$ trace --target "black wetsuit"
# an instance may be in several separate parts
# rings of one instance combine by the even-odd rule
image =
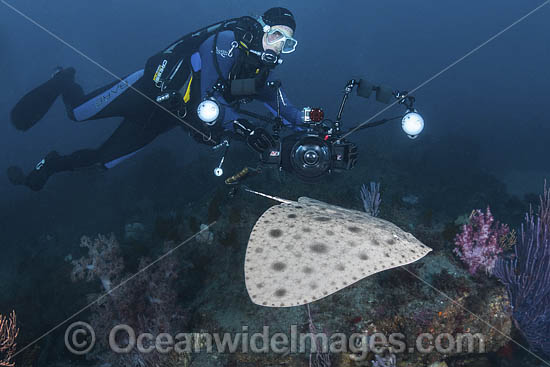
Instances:
[[[216,91],[212,88],[222,79],[249,78],[255,75],[231,75],[246,69],[235,70],[235,65],[248,65],[241,62],[244,57],[254,57],[237,45],[235,33],[229,29],[210,36],[196,44],[180,39],[162,51],[148,59],[144,69],[139,70],[88,94],[74,81],[74,69],[64,69],[44,85],[49,83],[50,95],[45,98],[36,91],[30,92],[12,110],[12,121],[18,129],[26,130],[36,123],[47,111],[57,96],[61,94],[70,118],[75,121],[86,121],[110,117],[122,117],[123,121],[110,137],[97,149],[82,149],[65,156],[53,152],[38,164],[22,183],[36,190],[40,189],[51,174],[99,164],[109,169],[123,160],[133,155],[161,134],[177,126],[183,126],[197,141],[209,144],[216,143],[225,134],[231,134],[233,129],[232,122],[243,117],[235,109],[227,92]],[[292,125],[299,131],[300,111],[291,104],[282,90],[267,86],[269,69],[259,67],[254,71],[263,75],[262,84],[251,98],[263,102],[274,113],[279,97],[279,108],[285,124]],[[196,106],[208,95],[215,97],[221,105],[219,122],[212,127],[204,125],[196,116]],[[160,95],[169,90],[178,91],[183,97],[185,107],[177,112],[183,119],[176,118],[153,102]],[[29,112],[33,101],[39,111]],[[19,181],[10,177],[12,182]]]

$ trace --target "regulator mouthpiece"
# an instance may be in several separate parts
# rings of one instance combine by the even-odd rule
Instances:
[[[215,124],[219,116],[220,112],[220,108],[218,104],[215,100],[209,99],[205,99],[198,105],[197,110],[197,114],[200,119],[207,125],[211,126]]]
[[[407,112],[402,119],[402,128],[409,138],[414,139],[423,131],[424,125],[424,120],[420,114],[415,110],[407,110]]]

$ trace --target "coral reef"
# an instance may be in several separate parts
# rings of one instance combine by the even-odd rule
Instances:
[[[310,332],[313,336],[314,343],[315,345],[314,350],[310,351],[309,358],[309,367],[331,367],[331,357],[329,352],[324,350],[322,345],[318,338],[316,337],[319,333],[312,319],[309,304],[307,305],[308,319],[308,327]]]
[[[4,316],[0,314],[0,366],[7,367],[12,367],[15,365],[12,359],[15,353],[16,349],[16,339],[20,330],[17,327],[16,319],[16,315],[13,310],[9,317]]]
[[[88,255],[72,262],[73,270],[71,275],[72,281],[83,280],[89,281],[99,279],[105,291],[100,294],[90,294],[89,298],[94,302],[91,308],[90,322],[97,336],[98,346],[85,357],[114,366],[140,366],[167,365],[177,357],[170,354],[151,353],[143,354],[134,349],[130,353],[124,354],[113,353],[109,347],[110,332],[116,325],[127,325],[133,329],[136,334],[147,333],[157,336],[161,333],[170,333],[174,335],[179,332],[185,320],[183,311],[178,305],[176,289],[179,267],[175,256],[161,257],[157,263],[145,258],[140,259],[138,272],[132,275],[125,273],[119,245],[114,235],[108,236],[98,235],[94,240],[83,235],[80,245],[88,249]],[[129,344],[128,336],[123,331],[113,335],[116,342],[121,348]],[[165,253],[170,250],[170,243],[165,243]]]
[[[456,247],[454,251],[459,257],[463,261],[468,265],[469,271],[473,276],[480,270],[490,273],[494,267],[498,255],[503,252],[503,244],[510,233],[508,226],[495,221],[489,207],[488,206],[485,213],[478,209],[474,210],[469,218],[469,222],[462,227],[462,232],[457,235],[455,239],[455,243]]]
[[[494,269],[494,275],[500,279],[506,286],[510,300],[514,320],[534,351],[543,353],[550,357],[550,191],[545,184],[544,193],[540,199],[540,206],[536,216],[531,212],[526,214],[525,221],[521,228],[519,242],[514,248],[514,254],[509,257],[500,257]]]
[[[327,298],[314,303],[316,324],[322,324],[328,330],[346,333],[363,332],[371,325],[379,331],[386,333],[400,332],[414,339],[419,333],[479,333],[483,335],[486,349],[496,351],[505,344],[511,328],[511,321],[506,312],[507,301],[505,289],[493,282],[490,286],[471,277],[467,270],[459,268],[446,252],[439,252],[422,259],[419,263],[381,273],[357,283]],[[191,308],[195,310],[194,326],[208,330],[239,330],[243,322],[252,330],[261,330],[262,325],[269,325],[272,332],[288,332],[289,324],[298,323],[304,327],[303,331],[308,332],[309,320],[302,307],[282,310],[257,307],[249,301],[243,286],[244,278],[242,271],[235,271],[236,267],[242,268],[248,235],[258,216],[271,203],[263,199],[236,196],[230,205],[237,207],[249,204],[254,210],[249,211],[243,210],[239,212],[240,224],[222,215],[216,225],[216,239],[212,247],[218,247],[225,256],[215,256],[201,269],[210,276],[192,302]],[[271,355],[258,356],[242,354],[236,354],[229,357],[227,364],[218,359],[219,365],[233,365],[244,366],[269,365],[270,361],[284,362],[291,366],[308,366],[309,355],[290,355],[273,359]],[[396,354],[397,366],[422,367],[450,356],[468,355],[466,351],[442,354],[435,351],[427,354],[417,352]],[[356,367],[357,363],[345,353],[335,353],[331,355],[332,365]],[[396,215],[401,215],[404,223],[410,223],[414,208],[403,212],[395,208]],[[369,355],[367,360],[362,362],[368,367],[374,362],[382,363],[373,355]],[[228,243],[220,244],[225,235],[232,238],[231,254],[227,250]],[[434,289],[441,287],[449,299]],[[467,312],[471,307],[475,309],[477,317]],[[413,341],[407,341],[407,347],[415,345]],[[212,252],[201,246],[200,251]],[[433,227],[425,232],[437,232]],[[491,329],[488,324],[494,325],[495,329]],[[388,213],[393,211],[388,205]],[[479,320],[487,320],[487,325]]]
[[[138,331],[172,330],[185,323],[180,330],[239,331],[245,323],[252,332],[268,324],[273,331],[287,331],[290,324],[297,324],[302,332],[308,332],[308,319],[304,307],[281,310],[267,309],[253,305],[246,294],[242,269],[247,240],[253,225],[263,211],[274,204],[267,199],[251,196],[241,190],[229,201],[223,189],[209,189],[219,184],[207,174],[201,174],[202,162],[178,172],[170,165],[165,171],[168,178],[148,176],[149,186],[136,191],[115,192],[128,196],[123,201],[115,195],[107,196],[103,205],[110,208],[114,198],[126,209],[130,201],[136,203],[136,208],[115,212],[104,220],[90,216],[91,227],[75,229],[70,242],[62,238],[49,239],[46,248],[58,250],[64,257],[79,232],[120,230],[119,238],[123,238],[126,223],[143,223],[145,230],[138,237],[128,236],[120,249],[114,237],[87,238],[83,243],[88,255],[73,263],[74,279],[86,279],[96,282],[69,293],[80,296],[97,284],[97,296],[109,292],[92,306],[91,317],[100,339],[93,356],[95,364],[129,365],[143,363],[171,366],[211,367],[280,365],[307,367],[309,353],[284,355],[241,353],[226,355],[213,353],[194,356],[192,364],[188,355],[169,355],[161,361],[157,358],[146,359],[132,355],[117,359],[106,353],[104,332],[119,322],[127,323]],[[460,227],[452,221],[470,208],[490,204],[493,213],[511,225],[510,217],[524,204],[510,202],[499,183],[485,173],[473,172],[468,164],[446,172],[427,164],[421,158],[411,172],[409,158],[402,168],[393,166],[385,154],[369,155],[373,160],[370,164],[356,167],[352,175],[328,177],[326,182],[311,186],[287,177],[284,185],[271,178],[253,177],[249,181],[255,189],[274,195],[291,198],[307,196],[360,211],[363,204],[357,197],[357,187],[361,186],[361,179],[367,175],[384,186],[384,204],[379,207],[381,217],[396,223],[436,251],[419,263],[375,275],[312,305],[315,323],[335,332],[351,333],[374,329],[385,332],[401,332],[413,338],[424,332],[437,333],[470,332],[483,334],[486,350],[502,350],[511,329],[506,289],[490,278],[472,277],[449,251]],[[183,262],[179,260],[176,269],[171,265],[157,264],[149,268],[145,274],[130,278],[130,267],[147,267],[147,261],[139,260],[138,247],[151,258],[156,249],[156,242],[184,240],[199,231],[202,223],[213,223],[214,238],[209,246],[196,240],[178,249],[178,256],[192,263],[185,277],[181,276]],[[415,353],[395,353],[398,367],[424,367],[443,359],[451,366],[473,366],[475,359],[488,364],[487,358],[477,354],[457,353]],[[333,353],[330,360],[334,366],[356,367],[358,363],[345,353]],[[389,355],[371,355],[363,362],[366,366],[393,363]],[[26,262],[22,270],[41,263],[54,263],[58,256],[47,260],[38,255],[35,264]],[[416,204],[406,196],[412,192],[420,199]],[[442,167],[455,166],[443,159]],[[36,295],[26,303],[36,305]],[[150,159],[152,165],[158,165],[160,159]],[[147,170],[142,170],[137,177],[146,176]],[[52,320],[51,313],[43,316],[45,320]],[[44,294],[49,296],[52,290],[44,288]],[[469,363],[455,364],[459,358]],[[495,326],[493,330],[480,318]],[[147,197],[138,206],[137,199]],[[441,153],[449,147],[443,143]],[[177,279],[174,269],[181,271]],[[71,314],[70,306],[64,313]],[[150,187],[161,188],[151,192]]]
[[[78,260],[72,260],[73,269],[71,273],[71,281],[82,280],[90,281],[96,278],[100,280],[105,291],[111,291],[113,282],[117,284],[121,282],[121,277],[124,266],[120,251],[120,247],[113,234],[109,237],[99,234],[94,240],[86,236],[82,236],[80,246],[88,249],[87,256],[82,257]]]
[[[379,207],[381,202],[380,193],[380,183],[370,182],[370,189],[367,189],[365,185],[362,185],[360,193],[364,208],[365,212],[374,217],[378,216],[379,212]]]

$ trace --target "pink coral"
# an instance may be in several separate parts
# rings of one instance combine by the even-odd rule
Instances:
[[[6,317],[0,314],[0,366],[7,367],[12,367],[15,365],[12,359],[14,355],[16,347],[16,339],[18,335],[18,330],[16,326],[16,317],[15,312],[12,312],[9,318]]]
[[[81,280],[90,281],[97,277],[101,282],[106,292],[110,292],[112,285],[120,282],[120,275],[123,268],[123,261],[120,255],[120,248],[114,234],[109,237],[99,234],[97,238],[93,240],[86,236],[82,236],[80,246],[88,249],[88,256],[72,261],[73,269],[71,276],[72,281]]]
[[[129,354],[119,354],[111,352],[108,344],[110,331],[117,325],[129,325],[137,334],[150,333],[156,336],[164,332],[173,335],[180,331],[185,319],[177,301],[177,283],[179,265],[174,254],[153,262],[149,259],[141,258],[139,262],[139,271],[134,275],[126,273],[118,242],[113,235],[109,237],[98,235],[96,239],[82,237],[81,246],[88,248],[88,255],[73,262],[72,280],[100,280],[106,293],[90,295],[93,300],[90,322],[97,336],[98,347],[86,357],[98,360],[110,365],[132,366],[137,365],[145,366],[164,365],[169,356],[156,353],[143,354],[134,349]],[[115,342],[121,346],[127,345],[128,341],[125,333],[116,333]],[[165,243],[165,254],[170,250],[170,243]]]
[[[455,242],[456,247],[454,251],[459,257],[463,261],[468,265],[469,271],[472,275],[476,274],[480,269],[490,273],[494,267],[498,255],[504,251],[501,245],[502,239],[509,235],[510,231],[508,226],[495,221],[489,207],[488,206],[485,214],[479,209],[474,210],[470,216],[469,222],[462,227],[462,232],[456,235]]]

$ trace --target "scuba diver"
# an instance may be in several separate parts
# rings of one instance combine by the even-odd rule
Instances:
[[[27,131],[44,116],[57,98],[61,96],[70,119],[78,122],[118,116],[123,117],[123,121],[109,138],[96,149],[83,149],[64,156],[52,150],[26,176],[21,168],[14,166],[7,169],[8,178],[14,185],[24,185],[35,191],[41,190],[50,176],[56,173],[94,166],[111,168],[136,153],[160,135],[180,125],[198,142],[214,146],[229,137],[245,141],[255,152],[264,153],[273,143],[273,138],[266,130],[251,123],[239,111],[239,105],[254,100],[262,101],[273,114],[280,114],[283,124],[298,131],[303,123],[302,112],[289,102],[279,83],[268,78],[271,71],[282,62],[280,55],[293,52],[298,44],[293,37],[296,26],[294,15],[287,9],[275,6],[257,18],[245,16],[220,22],[186,35],[147,60],[145,67],[86,95],[75,81],[75,69],[58,67],[50,79],[21,98],[11,112],[11,121],[18,130]]]

